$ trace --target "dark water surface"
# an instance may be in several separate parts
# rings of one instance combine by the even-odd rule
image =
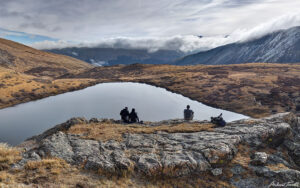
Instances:
[[[247,118],[247,116],[219,109],[213,108],[192,100],[181,95],[170,92],[165,89],[144,84],[132,83],[103,83],[81,90],[54,96],[35,101],[22,104],[12,107],[0,110],[0,142],[6,142],[12,145],[18,144],[24,140],[34,135],[39,134],[48,129],[73,117],[80,117],[93,118],[91,117],[120,119],[119,112],[124,106],[128,106],[130,110],[135,107],[141,120],[148,121],[157,121],[171,119],[183,118],[183,110],[187,104],[191,105],[191,109],[196,113],[194,119],[201,120],[209,120],[211,116],[219,115],[222,111],[225,120],[230,121]]]

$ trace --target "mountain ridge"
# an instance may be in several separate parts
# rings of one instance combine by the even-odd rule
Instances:
[[[45,51],[54,53],[61,54],[73,57],[94,65],[101,66],[106,65],[110,66],[120,64],[132,64],[136,63],[147,64],[168,64],[173,61],[185,55],[185,53],[179,51],[173,50],[158,50],[154,52],[150,52],[146,49],[137,49],[115,48],[89,47],[80,47],[82,48],[75,47],[68,48],[45,50]]]
[[[244,42],[238,42],[229,44],[222,46],[206,51],[186,56],[173,62],[173,64],[180,65],[188,65],[203,64],[212,65],[233,64],[237,64],[257,62],[268,63],[300,63],[300,25],[286,30],[281,30],[264,36],[259,38]]]

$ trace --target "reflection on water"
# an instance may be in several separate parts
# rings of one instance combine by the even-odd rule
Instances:
[[[203,120],[209,120],[211,116],[219,115],[222,111],[225,121],[232,121],[247,117],[239,114],[210,107],[197,102],[178,94],[172,93],[164,89],[144,84],[132,83],[107,83],[94,86],[78,91],[63,94],[36,101],[30,102],[13,107],[0,110],[0,141],[9,143],[14,145],[20,143],[25,139],[34,135],[41,133],[57,124],[64,122],[72,117],[80,117],[93,118],[91,117],[120,119],[119,112],[123,107],[128,106],[130,110],[135,107],[141,120],[148,121],[156,121],[179,118],[183,118],[183,110],[188,103],[195,114],[194,119]]]

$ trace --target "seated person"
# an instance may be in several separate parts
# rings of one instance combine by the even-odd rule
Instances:
[[[129,123],[129,114],[128,107],[126,107],[122,110],[121,111],[120,113],[122,121],[126,123]]]
[[[194,114],[195,113],[191,110],[189,105],[187,105],[187,107],[184,111],[184,120],[188,120],[186,121],[190,120],[193,120]]]
[[[134,107],[129,115],[129,119],[130,123],[134,123],[139,122],[139,119],[137,113],[136,114]]]

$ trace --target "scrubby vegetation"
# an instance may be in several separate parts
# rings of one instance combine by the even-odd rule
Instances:
[[[8,144],[0,143],[0,170],[5,170],[9,168],[10,166],[11,165],[15,163],[19,160],[21,159],[20,152],[17,148],[12,148],[7,145]]]

